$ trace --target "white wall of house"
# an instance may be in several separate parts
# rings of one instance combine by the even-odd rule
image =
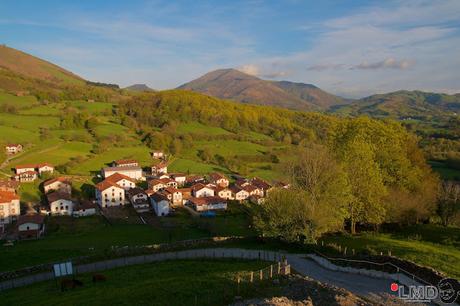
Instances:
[[[193,191],[193,195],[198,198],[203,197],[207,197],[214,196],[214,190],[208,187],[205,187],[196,191]]]
[[[0,204],[0,224],[8,224],[12,222],[13,218],[16,218],[20,213],[20,201],[18,200],[12,200],[11,202],[1,203]]]
[[[178,177],[174,177],[174,179],[177,183],[177,184],[181,186],[185,184],[186,178],[185,176],[176,176]]]
[[[30,171],[35,171],[35,168],[34,167],[31,167],[27,168],[16,168],[16,174],[19,174]]]
[[[135,183],[126,179],[121,179],[121,180],[116,182],[116,184],[126,190],[128,190],[135,187]]]
[[[244,190],[240,190],[239,192],[233,194],[233,198],[236,200],[242,201],[243,200],[247,199],[249,197],[249,193],[248,192]]]
[[[125,204],[125,192],[123,188],[114,186],[106,189],[102,191],[102,192],[96,189],[96,199],[99,205],[104,208],[109,207],[113,207],[123,205]]]
[[[71,192],[71,185],[68,184],[60,181],[57,181],[45,186],[44,189],[45,193],[47,193],[50,191],[57,191],[57,190],[65,192],[70,194]]]
[[[44,172],[48,172],[53,173],[54,169],[54,167],[47,166],[43,166],[39,168],[38,167],[38,171],[40,175]]]
[[[116,173],[119,173],[127,176],[135,180],[142,180],[143,178],[142,169],[140,168],[137,169],[121,170],[112,169],[114,170],[103,169],[103,174],[104,178],[110,177],[112,175]]]
[[[207,206],[208,210],[226,210],[227,208],[227,204],[225,203],[216,203],[212,204],[208,204]]]
[[[74,203],[70,200],[62,199],[50,203],[50,211],[52,215],[72,215],[74,207]]]
[[[218,196],[225,199],[232,199],[232,194],[231,190],[227,189],[224,189],[218,192]]]
[[[155,212],[157,216],[165,216],[169,214],[169,202],[166,200],[162,200],[158,202],[152,200],[152,205]]]

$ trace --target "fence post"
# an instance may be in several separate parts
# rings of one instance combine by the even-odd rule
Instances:
[[[260,280],[263,280],[263,270],[261,269],[259,273],[259,276]]]
[[[254,273],[252,270],[250,273],[250,283],[253,283]]]
[[[237,279],[237,294],[240,295],[240,277],[238,274]]]
[[[273,276],[273,265],[270,265],[270,280]]]
[[[278,262],[278,266],[277,270],[278,276],[280,274],[281,270],[281,264],[282,263]]]

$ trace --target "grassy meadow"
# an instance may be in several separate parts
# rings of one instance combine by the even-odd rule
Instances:
[[[133,303],[137,305],[226,305],[233,301],[234,295],[240,295],[245,298],[256,297],[262,294],[276,295],[280,289],[276,285],[267,282],[251,287],[251,290],[242,290],[238,292],[236,280],[238,274],[258,270],[266,267],[270,263],[261,261],[229,260],[182,260],[170,261],[119,268],[102,272],[108,280],[104,282],[92,283],[92,275],[88,274],[76,276],[83,281],[84,286],[70,291],[61,292],[54,281],[43,282],[26,287],[15,289],[2,293],[2,302],[6,305],[54,305],[58,304],[73,305],[127,305]],[[129,302],[125,299],[129,295]]]

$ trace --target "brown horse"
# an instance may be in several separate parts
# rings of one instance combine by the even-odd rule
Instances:
[[[98,282],[103,282],[107,280],[106,276],[101,274],[96,274],[94,275],[93,275],[92,279],[93,283]]]
[[[64,291],[68,289],[74,289],[77,287],[81,287],[83,286],[83,282],[79,280],[75,279],[65,279],[61,280],[61,291]]]

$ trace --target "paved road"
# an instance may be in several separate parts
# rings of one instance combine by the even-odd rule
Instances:
[[[315,262],[304,258],[304,255],[298,254],[288,254],[286,257],[292,268],[303,275],[314,279],[318,281],[346,289],[358,295],[367,296],[375,294],[380,296],[385,293],[392,294],[390,287],[392,281],[387,279],[378,279],[363,275],[347,273],[338,271],[332,271],[324,268]]]

